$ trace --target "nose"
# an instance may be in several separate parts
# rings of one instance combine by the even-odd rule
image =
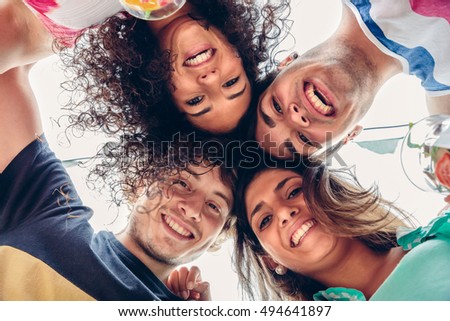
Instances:
[[[192,195],[189,196],[191,197],[186,198],[182,198],[178,200],[177,207],[180,213],[188,219],[190,219],[194,221],[199,222],[201,218],[201,213],[203,206],[203,201],[202,201],[198,198],[197,198]]]
[[[289,105],[288,110],[288,115],[290,122],[296,125],[307,128],[310,124],[310,120],[307,116],[307,111],[303,108],[293,103]]]
[[[219,75],[218,69],[216,68],[212,68],[214,69],[208,69],[201,72],[198,78],[199,83],[210,83],[218,79]]]
[[[292,207],[282,207],[284,208],[280,208],[277,212],[277,216],[279,221],[280,227],[287,225],[287,223],[299,213],[299,212],[298,208]]]

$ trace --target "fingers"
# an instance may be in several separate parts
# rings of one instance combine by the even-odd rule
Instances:
[[[190,270],[189,271],[186,281],[186,288],[189,290],[193,290],[197,283],[201,281],[201,274],[200,269],[196,266],[192,266]]]
[[[175,270],[170,274],[166,283],[167,287],[174,293],[185,300],[189,299],[194,300],[211,300],[210,290],[210,286],[208,282],[203,282],[201,278],[201,274],[200,269],[196,266],[189,267],[191,268],[182,267],[177,270]]]

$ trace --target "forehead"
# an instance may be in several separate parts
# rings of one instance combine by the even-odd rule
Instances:
[[[246,200],[257,197],[261,198],[261,195],[265,194],[274,193],[276,188],[278,184],[287,178],[291,177],[295,177],[302,178],[299,174],[292,170],[286,169],[266,169],[256,175],[248,186],[246,192]]]
[[[228,183],[224,181],[222,177],[223,169],[219,166],[208,166],[202,163],[198,165],[190,165],[178,175],[182,177],[182,178],[189,179],[200,184],[213,192],[214,189],[218,189],[227,194],[228,196],[232,194],[232,190]]]

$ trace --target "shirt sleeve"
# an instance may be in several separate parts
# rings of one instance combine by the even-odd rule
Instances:
[[[37,138],[20,152],[0,175],[0,234],[10,230],[16,229],[24,223],[53,216],[69,215],[83,205],[69,176],[62,163],[51,150],[43,135]],[[91,216],[91,211],[86,213]]]

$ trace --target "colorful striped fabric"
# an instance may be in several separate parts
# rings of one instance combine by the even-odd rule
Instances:
[[[350,7],[355,14],[363,30],[370,40],[385,53],[401,61],[405,73],[415,75],[421,79],[422,85],[430,96],[450,94],[450,0],[344,0],[344,4]]]
[[[83,29],[100,23],[109,17],[114,15],[122,10],[119,0],[99,0],[95,1],[89,0],[24,0],[25,3],[35,11],[50,32],[64,45],[71,46],[75,38]]]

